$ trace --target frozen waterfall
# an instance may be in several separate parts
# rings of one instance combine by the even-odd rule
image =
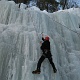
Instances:
[[[0,1],[0,80],[80,80],[80,30],[79,26],[80,22],[80,10],[79,8],[60,11],[53,13],[49,13],[41,11],[37,9],[28,8],[26,9],[20,9],[17,4],[16,4],[13,2],[4,1]],[[43,31],[44,35],[48,35],[50,37],[51,47],[51,51],[54,63],[57,68],[58,71],[55,75],[50,64],[49,63],[49,62],[46,58],[45,60],[42,64],[41,70],[41,74],[37,75],[32,74],[32,71],[36,69],[37,64],[39,57],[40,59],[41,53],[40,46],[39,42],[41,41],[41,34]]]

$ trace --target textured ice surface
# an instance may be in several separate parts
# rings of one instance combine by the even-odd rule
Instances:
[[[80,30],[79,26],[80,22],[80,9],[78,8],[71,9],[63,11],[59,11],[54,13],[45,13],[41,11],[37,10],[33,10],[29,8],[25,9],[19,9],[17,4],[13,3],[15,2],[0,1],[0,80],[80,80]],[[39,42],[41,41],[41,33],[43,32],[45,36],[46,35],[50,36],[51,48],[51,52],[53,56],[53,60],[58,71],[55,75],[50,64],[49,63],[49,62],[46,58],[45,60],[42,64],[41,70],[41,74],[37,75],[33,75],[32,72],[32,71],[36,69],[37,64],[39,57],[40,59],[41,53],[40,46]]]

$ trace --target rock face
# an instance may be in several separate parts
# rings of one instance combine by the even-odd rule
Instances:
[[[37,9],[28,8],[26,9],[18,8],[18,5],[13,2],[4,1],[0,1],[0,80],[80,80],[80,31],[79,27],[80,21],[80,9],[71,9],[63,11],[59,11],[51,14],[46,12],[43,12]],[[33,75],[32,72],[32,71],[36,69],[37,63],[42,53],[41,54],[40,46],[39,42],[41,41],[41,33],[43,32],[45,37],[47,34],[50,38],[51,46],[51,52],[53,56],[53,60],[58,71],[55,75],[50,64],[49,65],[49,61],[46,58],[45,60],[42,64],[41,69],[41,74],[37,75]]]

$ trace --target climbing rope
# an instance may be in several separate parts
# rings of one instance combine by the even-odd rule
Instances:
[[[77,34],[80,39],[80,35],[79,37],[80,34],[78,33],[77,32],[76,28],[75,28],[70,15],[68,11],[68,14],[70,18],[74,28],[76,33],[77,33]]]
[[[78,31],[75,31],[69,28],[65,25],[64,25],[61,23],[55,20],[48,15],[49,18],[53,21],[54,21],[58,23],[69,30],[73,32],[78,34],[78,37],[80,34],[78,33],[76,32]],[[79,38],[80,38],[80,37],[79,37]]]

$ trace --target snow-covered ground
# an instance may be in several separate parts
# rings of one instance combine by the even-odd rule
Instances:
[[[45,11],[41,11],[37,8],[36,7],[28,8],[25,9],[24,7],[19,8],[19,6],[13,2],[11,0],[10,2],[6,1],[0,1],[0,80],[80,80],[80,27],[79,29],[80,21],[80,10],[79,8],[66,10],[61,10],[57,12],[53,13],[48,13]],[[43,32],[45,37],[45,35],[48,35],[50,37],[51,47],[51,52],[53,56],[53,60],[58,71],[55,75],[50,64],[49,65],[49,61],[46,58],[45,60],[42,64],[41,70],[41,74],[37,75],[32,74],[32,71],[36,69],[37,63],[41,55],[40,44],[41,38],[41,34]]]

